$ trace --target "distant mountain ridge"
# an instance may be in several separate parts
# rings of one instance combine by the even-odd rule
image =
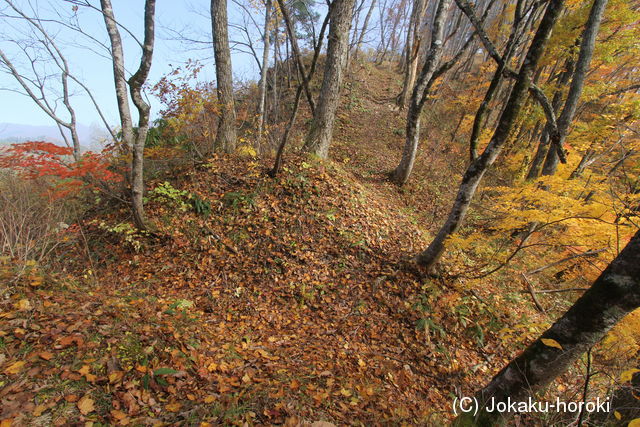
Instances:
[[[28,141],[46,141],[61,145],[65,145],[58,129],[55,125],[32,125],[0,122],[0,145],[7,145],[13,143],[18,143]],[[82,148],[86,150],[93,149],[91,150],[99,149],[100,145],[95,141],[101,130],[94,127],[78,124],[77,129]]]

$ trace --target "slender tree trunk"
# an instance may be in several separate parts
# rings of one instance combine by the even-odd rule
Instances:
[[[547,4],[547,9],[530,46],[516,81],[493,136],[487,147],[477,160],[471,163],[464,174],[457,196],[447,219],[428,248],[417,256],[416,260],[418,264],[428,269],[430,273],[434,273],[434,268],[443,254],[447,238],[457,231],[464,219],[477,189],[484,175],[488,169],[495,161],[503,147],[527,98],[533,75],[551,33],[564,4],[564,0],[552,0]]]
[[[526,401],[531,394],[541,389],[562,373],[588,349],[601,340],[605,334],[625,316],[640,307],[640,260],[640,231],[638,231],[628,244],[592,285],[559,320],[521,354],[497,374],[488,385],[476,395],[479,410],[476,416],[469,414],[460,415],[454,424],[460,426],[492,426],[505,423],[514,413],[489,412],[494,404],[505,402],[509,399],[516,402]]]
[[[543,129],[537,149],[527,175],[527,180],[532,180],[538,178],[548,152],[551,129],[548,122]],[[559,77],[555,93],[552,102],[552,106],[556,115],[559,110],[562,102],[562,87],[569,83],[572,75],[573,75],[574,63],[573,59],[568,58],[565,63],[565,69]]]
[[[131,178],[131,201],[134,220],[138,229],[145,229],[146,225],[143,202],[144,188],[144,148],[149,125],[150,107],[144,100],[141,93],[148,76],[152,63],[154,44],[155,27],[154,23],[155,9],[155,0],[145,0],[144,27],[144,39],[142,47],[142,53],[138,70],[126,81],[125,76],[124,56],[122,42],[110,0],[101,0],[101,7],[111,46],[115,85],[124,142],[132,149]],[[138,111],[139,118],[137,130],[134,134],[128,101],[127,84],[132,99]]]
[[[294,58],[296,62],[298,73],[300,76],[307,100],[312,114],[314,114],[315,108],[315,104],[309,87],[309,83],[307,75],[307,71],[302,58],[300,50],[298,46],[297,40],[293,25],[286,7],[283,0],[277,0],[281,12],[284,20],[288,35],[290,40]]]
[[[279,121],[279,96],[278,85],[279,81],[278,77],[279,67],[279,21],[278,16],[279,15],[275,14],[274,37],[274,55],[273,78],[273,122],[276,123]]]
[[[503,78],[505,67],[509,64],[516,47],[522,36],[522,29],[520,23],[524,17],[521,14],[521,2],[519,2],[515,10],[513,23],[509,37],[502,58],[502,62],[498,64],[497,69],[490,83],[490,85],[480,106],[475,116],[472,128],[469,147],[470,153],[470,160],[474,162],[477,158],[478,142],[483,127],[482,125],[489,112],[489,106],[497,93]]]
[[[422,38],[421,24],[427,3],[425,0],[414,0],[412,10],[408,31],[406,43],[406,65],[404,68],[404,78],[402,92],[398,95],[397,104],[402,110],[406,107],[413,92],[413,88],[415,83],[420,54]]]
[[[376,4],[376,0],[371,0],[371,3],[364,21],[363,26],[361,30],[357,41],[355,46],[354,59],[356,61],[358,60],[358,56],[365,36],[366,34],[371,17]]]
[[[259,86],[259,97],[258,124],[257,148],[260,149],[264,129],[265,119],[267,79],[269,58],[270,28],[272,0],[266,0],[265,9],[265,14],[263,44],[263,51],[261,75]]]
[[[283,162],[283,156],[285,147],[288,141],[289,136],[296,120],[303,88],[302,83],[300,83],[296,91],[293,108],[289,121],[282,136],[276,155],[273,168],[269,172],[270,177],[275,177],[279,172]],[[324,37],[331,13],[331,7],[330,7],[321,27],[318,39],[317,44],[314,48],[314,54],[309,71],[308,79],[310,80],[314,75],[318,58],[322,47]]]
[[[409,109],[407,113],[406,134],[406,138],[401,161],[392,174],[393,181],[400,185],[406,183],[412,171],[416,156],[420,133],[420,118],[424,104],[428,96],[429,90],[433,83],[433,78],[442,55],[442,43],[444,32],[446,12],[447,12],[452,0],[439,0],[436,10],[432,31],[430,49],[412,93]]]
[[[324,77],[316,110],[304,146],[304,150],[313,153],[322,158],[327,158],[332,136],[336,112],[339,102],[344,69],[349,42],[349,31],[354,0],[334,0],[331,10],[329,37]]]
[[[218,100],[221,105],[221,114],[215,144],[215,150],[222,150],[228,153],[235,151],[236,145],[236,117],[233,93],[233,78],[228,33],[227,0],[211,0],[212,35],[214,50],[216,73],[216,81]]]
[[[584,84],[593,53],[596,39],[608,0],[594,0],[582,37],[581,45],[575,71],[563,110],[558,120],[558,132],[552,138],[551,145],[546,158],[542,173],[544,175],[552,175],[556,172],[559,161],[566,162],[560,157],[564,155],[562,147],[567,135],[569,127],[573,121]]]

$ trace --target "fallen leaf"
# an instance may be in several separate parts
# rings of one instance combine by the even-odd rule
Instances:
[[[121,381],[124,375],[124,372],[122,371],[116,371],[109,374],[108,377],[110,383],[113,384]]]
[[[14,363],[5,369],[4,372],[6,375],[10,375],[17,374],[23,370],[25,363],[24,361],[19,361]]]
[[[27,299],[21,299],[17,304],[17,306],[18,310],[23,311],[28,311],[32,309],[32,307],[29,300]]]
[[[52,359],[53,357],[53,353],[46,351],[44,352],[39,353],[39,357],[43,359],[44,360],[48,361]]]
[[[95,409],[94,404],[95,402],[87,395],[85,395],[78,401],[77,406],[82,415],[86,415],[94,411]]]
[[[34,409],[32,414],[34,417],[38,417],[42,415],[42,414],[47,408],[47,406],[45,405],[37,405]]]
[[[175,402],[176,403],[171,403],[166,405],[165,408],[167,411],[172,412],[178,412],[181,408],[181,403]]]
[[[624,383],[627,382],[631,381],[631,380],[635,373],[636,373],[640,372],[640,369],[637,369],[633,368],[635,369],[630,369],[623,372],[620,376],[620,381]]]
[[[111,410],[110,412],[111,416],[117,420],[121,420],[127,417],[127,414],[121,411],[117,410]]]
[[[557,348],[561,350],[563,350],[563,347],[555,340],[554,339],[542,338],[541,340],[544,345],[551,347]]]

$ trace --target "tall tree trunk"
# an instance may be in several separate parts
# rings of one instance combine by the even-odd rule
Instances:
[[[302,83],[300,83],[297,88],[292,111],[288,122],[279,144],[273,168],[269,172],[270,177],[275,177],[279,172],[283,162],[283,156],[285,147],[288,141],[289,136],[296,120],[303,88]],[[314,54],[309,71],[308,77],[309,81],[314,75],[318,58],[322,47],[324,37],[331,13],[331,5],[327,14],[322,24],[317,41],[317,43],[314,47]]]
[[[356,61],[358,60],[358,56],[365,36],[368,28],[369,22],[373,13],[376,4],[376,0],[371,0],[371,3],[364,21],[363,26],[361,30],[355,46],[354,59]]]
[[[304,150],[315,154],[321,158],[327,158],[332,136],[336,112],[340,98],[340,94],[349,41],[349,32],[354,0],[334,0],[331,11],[328,47],[323,81],[315,113],[304,146]]]
[[[541,389],[562,373],[588,349],[600,341],[607,332],[625,316],[640,307],[640,260],[640,232],[639,230],[627,245],[592,285],[574,304],[569,310],[521,354],[498,373],[487,386],[476,395],[479,410],[477,414],[461,414],[454,424],[460,426],[491,426],[504,423],[513,413],[490,412],[491,408],[498,403],[526,401],[531,394]]]
[[[406,62],[404,69],[404,78],[402,92],[398,95],[397,104],[401,110],[405,108],[413,92],[417,71],[419,61],[422,38],[421,24],[425,11],[427,3],[425,0],[414,0],[412,10],[408,31],[405,50]]]
[[[236,145],[236,117],[233,93],[233,78],[228,33],[227,4],[227,0],[211,0],[211,10],[212,34],[214,50],[216,74],[216,82],[218,99],[221,105],[221,114],[215,144],[215,150],[222,150],[228,153],[235,151]]]
[[[445,17],[452,0],[439,0],[436,10],[432,31],[430,49],[417,81],[413,89],[409,109],[407,113],[406,134],[406,138],[401,161],[392,174],[393,181],[400,185],[406,183],[412,171],[416,156],[420,133],[420,118],[424,104],[428,96],[429,90],[433,83],[433,78],[442,55],[442,42],[444,35],[444,24]]]
[[[523,2],[519,0],[515,9],[513,23],[510,33],[502,58],[502,62],[499,63],[482,102],[474,118],[470,140],[469,148],[470,160],[474,162],[477,158],[478,143],[485,119],[489,112],[489,106],[497,93],[500,85],[502,81],[505,68],[510,62],[512,56],[524,32],[520,25],[524,17],[522,10],[524,6]]]
[[[298,73],[300,76],[307,100],[312,114],[315,112],[315,105],[309,86],[308,74],[305,66],[302,57],[298,44],[293,24],[283,0],[277,0],[281,12],[285,23],[286,30],[290,40],[294,58],[296,62]]]
[[[582,37],[579,55],[576,63],[576,67],[571,84],[563,110],[558,120],[558,131],[551,139],[551,145],[546,158],[542,173],[544,175],[551,175],[555,174],[559,161],[563,159],[563,145],[567,135],[569,127],[573,121],[584,84],[593,53],[597,35],[608,0],[594,0]]]
[[[533,75],[547,42],[564,4],[564,0],[551,0],[548,4],[545,14],[532,41],[506,105],[502,113],[497,127],[490,142],[478,159],[470,164],[465,173],[454,203],[447,219],[428,248],[417,256],[416,260],[418,264],[428,269],[429,273],[434,273],[434,268],[444,251],[447,238],[457,231],[464,219],[477,189],[485,173],[494,162],[500,153],[527,98]]]
[[[527,175],[527,180],[532,180],[538,178],[548,152],[551,129],[548,122],[543,129],[537,149]],[[574,62],[572,58],[568,58],[565,63],[565,68],[558,79],[552,103],[552,107],[555,113],[559,111],[562,101],[562,88],[570,81],[574,68]]]
[[[257,148],[260,149],[264,129],[265,119],[267,79],[269,58],[270,28],[272,0],[266,0],[265,9],[265,17],[264,26],[262,66],[259,87],[259,97],[258,120]]]
[[[117,101],[121,124],[123,139],[132,150],[131,177],[131,201],[134,220],[138,229],[146,229],[143,201],[144,187],[144,148],[149,125],[150,107],[144,100],[141,93],[142,88],[146,81],[151,67],[153,54],[155,28],[154,24],[155,6],[155,0],[145,0],[144,27],[144,38],[140,63],[137,70],[127,82],[125,75],[124,55],[122,41],[110,0],[101,0],[101,8],[110,41]],[[139,118],[137,131],[134,133],[128,100],[127,85],[132,99],[138,111]]]

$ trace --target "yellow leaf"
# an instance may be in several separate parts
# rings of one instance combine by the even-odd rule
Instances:
[[[640,427],[640,418],[637,418],[633,420],[628,424],[628,427]]]
[[[25,362],[23,361],[19,361],[14,363],[5,369],[4,372],[7,375],[18,374],[23,368],[25,364]]]
[[[18,310],[23,311],[28,311],[32,309],[32,307],[29,300],[27,299],[21,299],[17,304],[17,306]]]
[[[557,341],[553,339],[548,339],[545,338],[541,339],[542,343],[546,345],[547,346],[557,348],[561,350],[563,350],[562,346]]]
[[[0,421],[0,427],[11,427],[12,423],[12,419],[5,419]]]
[[[38,417],[42,415],[42,414],[47,408],[47,406],[45,405],[37,405],[34,409],[32,414],[34,417]]]
[[[89,396],[85,395],[77,402],[77,406],[82,415],[86,415],[94,411],[95,410],[94,403],[95,403]]]
[[[90,373],[90,366],[88,365],[83,365],[77,372],[81,374],[82,375],[86,375]]]
[[[621,420],[622,419],[622,415],[618,411],[614,411],[614,415],[617,420]]]
[[[177,402],[175,403],[167,404],[165,407],[166,410],[170,412],[178,412],[181,408],[181,404]]]
[[[124,374],[124,372],[120,371],[114,371],[108,375],[109,382],[112,384],[119,382],[123,378]]]
[[[216,397],[212,395],[209,395],[204,398],[204,403],[208,404],[213,403],[216,399]]]
[[[640,369],[633,368],[623,372],[620,376],[620,381],[623,382],[630,382],[634,374],[640,372]]]

